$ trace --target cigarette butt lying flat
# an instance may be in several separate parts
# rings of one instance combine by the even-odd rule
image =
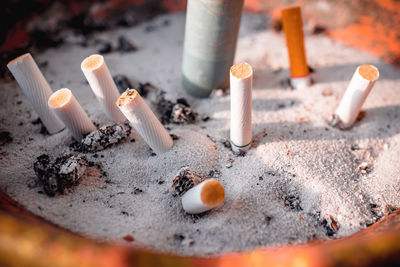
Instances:
[[[225,193],[223,185],[215,179],[209,179],[202,182],[185,193],[182,197],[182,205],[184,210],[188,213],[192,214],[196,214],[201,213],[216,207],[222,204],[225,198]]]
[[[49,108],[47,103],[52,91],[46,80],[31,55],[32,54],[27,53],[9,62],[7,66],[15,78],[21,88],[31,103],[49,133],[52,134],[60,131],[65,128],[64,124],[60,121],[51,109]]]
[[[338,124],[339,127],[345,129],[350,127],[354,124],[361,109],[363,104],[374,85],[376,81],[379,77],[379,73],[378,69],[374,66],[370,65],[362,65],[358,66],[349,84],[335,113],[339,121]]]
[[[48,101],[49,107],[53,109],[57,115],[64,123],[72,134],[75,139],[79,141],[84,137],[82,136],[96,130],[96,128],[88,117],[84,110],[77,101],[70,90],[66,88],[63,88],[53,93],[50,97]]]
[[[119,93],[114,81],[106,64],[102,55],[91,55],[83,60],[81,64],[81,68],[85,76],[88,81],[91,88],[99,102],[102,104],[106,111],[106,113],[110,118],[116,122],[122,122],[126,120],[125,116],[121,112],[115,105],[115,103],[119,97]]]
[[[230,70],[230,83],[231,87],[230,91],[231,103],[231,120],[230,137],[233,151],[238,152],[247,150],[251,146],[252,136],[252,85],[253,71],[251,66],[247,63],[240,63],[232,66]]]
[[[159,154],[168,151],[172,147],[173,143],[172,139],[166,130],[148,106],[136,90],[132,89],[129,89],[120,96],[116,103],[122,112],[131,123],[131,124],[142,137],[155,153]]]
[[[309,69],[307,64],[304,41],[304,33],[303,35],[301,8],[297,6],[288,8],[282,10],[281,14],[283,27],[285,34],[290,66],[291,83],[294,88],[300,88],[308,86],[310,83],[309,73]]]

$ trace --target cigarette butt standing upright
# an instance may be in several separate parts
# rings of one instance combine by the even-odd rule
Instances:
[[[287,47],[290,66],[291,83],[294,88],[302,88],[306,87],[310,85],[309,69],[307,64],[304,41],[304,33],[303,35],[301,8],[297,6],[288,8],[282,10],[281,14],[282,18],[283,29],[285,33]]]
[[[125,117],[118,108],[115,104],[120,95],[114,81],[106,64],[102,55],[91,55],[83,60],[81,64],[81,68],[92,89],[98,100],[104,107],[109,118],[116,122],[123,122],[127,119]]]
[[[248,150],[250,148],[252,139],[252,85],[253,71],[251,66],[247,63],[240,63],[232,66],[230,70],[230,82],[231,86],[230,90],[231,104],[230,137],[233,151],[237,153]]]
[[[244,0],[236,0],[232,1],[220,0],[189,0],[187,8],[184,47],[182,69],[183,78],[182,83],[185,90],[190,94],[197,97],[207,97],[214,88],[229,88],[229,68],[233,63]]]
[[[358,66],[346,90],[338,107],[335,112],[337,123],[340,128],[345,129],[351,127],[355,122],[363,104],[374,85],[376,81],[379,77],[379,73],[378,69],[374,66],[370,65],[362,65]]]
[[[96,128],[83,109],[77,101],[70,90],[66,88],[63,88],[53,93],[50,97],[48,101],[49,107],[53,109],[57,115],[65,124],[76,140],[79,141],[84,137],[82,136],[86,134],[96,130]]]
[[[215,179],[209,179],[202,182],[196,186],[187,191],[182,197],[182,205],[184,210],[188,213],[192,214],[196,214],[201,213],[216,207],[222,204],[225,198],[225,193],[223,185]]]
[[[49,133],[52,134],[59,132],[65,128],[64,124],[60,121],[51,109],[49,108],[47,103],[52,91],[49,85],[31,55],[32,54],[27,53],[9,62],[7,66],[15,78],[21,88],[31,103]]]
[[[131,123],[131,124],[142,137],[155,153],[159,154],[168,151],[172,147],[173,143],[172,139],[166,130],[148,106],[136,90],[132,89],[129,89],[120,96],[116,103],[117,105],[126,117]]]

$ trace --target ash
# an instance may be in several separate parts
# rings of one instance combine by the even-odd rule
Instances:
[[[178,98],[176,102],[169,101],[165,97],[166,92],[161,90],[157,96],[157,109],[161,116],[161,122],[164,124],[174,123],[175,124],[194,124],[197,120],[198,114],[192,110],[188,102],[185,98]]]
[[[341,130],[345,130],[347,129],[344,125],[342,121],[338,115],[334,114],[333,114],[329,122],[330,126],[335,127],[333,128],[337,128]]]
[[[173,179],[172,181],[173,195],[176,196],[181,196],[185,193],[190,189],[201,182],[204,178],[195,172],[189,167],[186,166],[181,168]]]
[[[122,54],[114,50],[105,56],[112,74],[126,74],[133,86],[137,86],[136,78],[165,90],[161,98],[162,111],[158,110],[157,94],[161,91],[144,85],[149,92],[145,100],[158,115],[168,121],[169,132],[180,137],[166,153],[149,157],[149,147],[140,137],[131,143],[129,138],[100,152],[85,155],[88,160],[101,159],[102,168],[107,174],[107,179],[95,179],[101,175],[97,169],[89,166],[78,181],[79,185],[66,190],[70,193],[51,198],[28,185],[29,177],[36,177],[32,166],[37,156],[47,154],[55,157],[68,154],[71,135],[67,130],[53,135],[39,134],[40,126],[29,123],[37,117],[16,82],[0,82],[0,111],[1,131],[9,132],[14,140],[0,147],[0,189],[34,213],[69,230],[104,241],[118,242],[181,255],[207,256],[281,245],[305,243],[313,239],[341,238],[361,230],[400,207],[400,134],[395,133],[400,131],[400,72],[377,57],[334,41],[322,35],[309,35],[305,37],[309,63],[318,67],[312,77],[318,82],[306,89],[286,90],[278,82],[288,75],[289,68],[284,36],[274,33],[272,29],[254,31],[254,26],[264,22],[258,15],[243,14],[235,62],[246,61],[254,67],[255,73],[252,105],[253,109],[252,122],[253,142],[245,157],[235,157],[229,149],[230,105],[229,91],[218,90],[207,99],[195,99],[186,94],[181,85],[181,61],[185,17],[185,13],[173,13],[153,21],[160,24],[167,18],[170,22],[169,26],[146,32],[145,28],[154,23],[93,34],[93,40],[115,40],[123,34],[139,48],[135,53]],[[108,121],[103,109],[96,100],[82,77],[78,64],[92,51],[97,51],[98,45],[88,42],[86,49],[72,43],[34,54],[38,63],[48,61],[48,70],[41,68],[53,89],[65,87],[67,82],[92,120],[104,126]],[[381,76],[362,108],[368,115],[345,132],[329,126],[327,120],[338,106],[356,65],[367,62],[379,68]],[[188,215],[183,211],[178,193],[193,185],[189,178],[184,182],[176,182],[177,192],[173,197],[172,178],[181,179],[178,170],[183,166],[189,166],[200,178],[219,174],[218,180],[224,185],[226,196],[224,205],[198,216]],[[211,119],[192,123],[174,124],[170,116],[176,103],[188,107],[182,98],[187,100],[192,110]],[[58,171],[51,168],[54,161],[49,156],[37,164],[52,170],[42,176],[51,192],[58,194]],[[127,234],[135,238],[131,243],[123,239]]]
[[[119,143],[126,138],[131,134],[132,128],[128,122],[116,124],[109,126],[104,126],[100,128],[96,131],[92,132],[82,139],[80,146],[78,150],[79,150],[85,153],[97,152],[105,149]]]
[[[85,157],[69,154],[59,157],[52,161],[48,155],[44,154],[39,156],[34,164],[34,169],[35,173],[43,187],[47,195],[53,197],[58,193],[62,194],[66,193],[68,189],[78,184],[87,167],[89,164],[88,160]]]
[[[188,124],[195,123],[197,118],[197,113],[193,112],[193,110],[189,106],[182,104],[178,103],[173,106],[173,107],[171,115],[171,119],[172,123],[179,124],[183,124],[187,123]]]

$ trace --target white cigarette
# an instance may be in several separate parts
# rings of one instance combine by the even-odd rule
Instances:
[[[335,113],[339,120],[339,126],[344,129],[352,126],[356,120],[361,108],[367,97],[374,85],[376,81],[379,77],[379,73],[378,69],[374,66],[370,65],[362,65],[358,66],[347,88],[337,109]]]
[[[159,154],[168,151],[172,147],[173,143],[172,139],[166,130],[148,106],[136,90],[130,89],[123,93],[117,101],[116,103],[122,112],[131,123],[131,124],[142,137],[155,153]]]
[[[117,122],[124,122],[126,119],[119,109],[114,105],[120,95],[118,90],[107,66],[102,55],[91,55],[83,60],[81,64],[81,68],[91,88],[99,102],[103,105],[109,118]]]
[[[202,182],[196,186],[187,191],[182,197],[182,205],[184,210],[188,213],[192,214],[196,214],[201,213],[216,207],[222,204],[225,198],[225,193],[223,185],[215,179],[209,179]]]
[[[31,103],[33,107],[38,114],[42,122],[50,134],[57,133],[65,128],[64,124],[60,121],[54,113],[48,106],[47,102],[52,92],[50,87],[31,55],[28,53],[16,58],[8,63],[7,66],[15,78],[21,88]]]
[[[252,136],[252,85],[253,71],[251,66],[247,63],[240,63],[232,66],[230,70],[230,84],[231,106],[231,114],[230,137],[233,151],[236,152],[245,151],[251,146]]]
[[[309,75],[308,75],[304,77],[292,77],[290,78],[290,82],[291,86],[295,89],[301,89],[309,87],[311,84],[311,79]]]
[[[84,137],[82,136],[96,130],[96,128],[76,99],[70,90],[66,88],[63,88],[53,93],[49,98],[48,103],[49,107],[53,109],[57,115],[64,123],[72,134],[75,139],[79,141]]]

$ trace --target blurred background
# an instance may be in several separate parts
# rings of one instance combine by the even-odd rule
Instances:
[[[33,48],[37,50],[58,46],[66,41],[86,45],[86,38],[93,33],[110,29],[114,27],[131,27],[139,23],[150,19],[162,13],[184,11],[186,7],[187,0],[101,0],[93,1],[61,0],[57,1],[45,0],[3,0],[1,3],[0,14],[3,19],[0,29],[0,46],[1,76],[5,77],[6,73],[4,66],[12,58]],[[278,0],[274,1],[260,0],[245,0],[245,11],[266,14],[265,27],[270,27],[277,31],[281,31],[280,10],[284,6],[301,5],[306,33],[319,34],[326,34],[339,41],[354,46],[381,56],[386,62],[400,66],[400,0],[366,0],[362,1],[342,0]]]

